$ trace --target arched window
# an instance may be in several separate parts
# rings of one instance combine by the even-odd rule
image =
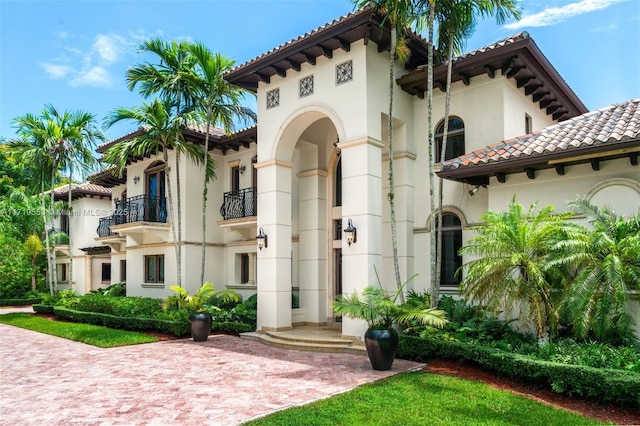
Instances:
[[[342,177],[341,162],[341,158],[339,158],[337,163],[336,168],[334,183],[334,206],[342,206]]]
[[[445,155],[445,161],[459,156],[465,154],[465,146],[464,123],[460,117],[449,117],[449,123],[447,135],[447,143]],[[438,164],[441,160],[441,151],[443,143],[444,125],[444,119],[438,125],[435,132],[436,154],[435,160]]]
[[[458,285],[461,279],[455,275],[459,267],[462,266],[462,258],[458,253],[462,245],[462,228],[460,219],[455,214],[449,213],[444,213],[442,217],[442,245],[441,268],[441,274],[440,285]]]

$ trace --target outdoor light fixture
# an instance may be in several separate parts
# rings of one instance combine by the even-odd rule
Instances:
[[[348,223],[347,227],[343,230],[347,243],[349,246],[357,241],[357,229],[353,226],[352,221],[351,219],[348,219]]]
[[[137,185],[140,180],[140,177],[139,176],[135,176],[133,179],[134,184],[136,184]]]
[[[256,236],[257,244],[258,249],[261,250],[267,247],[267,236],[264,232],[262,226],[261,228],[260,226],[258,235]]]
[[[244,174],[245,170],[246,170],[246,166],[245,165],[241,165],[239,168],[239,170],[240,174]]]
[[[339,142],[340,144],[339,135],[336,136],[336,140],[333,144],[336,149],[336,153],[339,157],[341,153],[341,149],[338,146]]]
[[[479,186],[476,186],[467,191],[470,196],[471,196],[475,195],[478,191],[479,190]]]

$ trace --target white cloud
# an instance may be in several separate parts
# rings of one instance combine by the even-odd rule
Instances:
[[[571,3],[561,7],[551,7],[531,15],[524,15],[520,21],[504,25],[508,29],[518,29],[526,27],[540,27],[553,25],[567,20],[575,16],[582,14],[604,9],[615,3],[623,0],[582,0],[578,2]]]
[[[59,47],[58,56],[54,59],[41,62],[40,65],[51,79],[63,79],[72,87],[88,86],[95,87],[109,87],[113,81],[112,74],[115,69],[120,70],[119,64],[127,53],[133,54],[135,50],[135,42],[117,34],[97,34],[90,43],[86,37],[78,36],[63,32],[56,34],[65,44]]]
[[[106,35],[100,34],[96,36],[93,46],[91,54],[96,54],[99,60],[103,61],[109,64],[117,61],[121,55],[122,51],[127,44],[127,43],[123,37],[116,35]]]
[[[595,32],[608,32],[617,30],[620,27],[615,23],[611,23],[611,24],[599,27],[593,28],[592,31]]]
[[[111,83],[111,77],[108,70],[99,66],[95,66],[83,71],[76,73],[73,78],[69,82],[69,84],[74,87],[82,86],[103,87],[109,86]]]
[[[52,79],[59,79],[64,77],[71,73],[73,70],[72,68],[66,65],[60,65],[48,63],[41,62],[39,64]]]

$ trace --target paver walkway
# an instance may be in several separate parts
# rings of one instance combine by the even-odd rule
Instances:
[[[396,360],[390,372],[373,371],[366,356],[307,352],[281,349],[227,335],[210,336],[209,341],[199,343],[186,339],[108,349],[103,349],[80,343],[0,324],[0,425],[130,425],[134,424],[155,425],[191,424],[234,425],[290,406],[299,405],[347,391],[362,384],[421,367],[418,363]]]

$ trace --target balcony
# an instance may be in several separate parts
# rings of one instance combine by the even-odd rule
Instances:
[[[255,217],[257,214],[257,187],[251,187],[235,191],[231,191],[224,194],[224,201],[220,209],[220,213],[224,221],[251,217]]]
[[[107,237],[117,235],[110,227],[114,226],[141,222],[156,223],[166,223],[167,217],[166,202],[166,198],[162,197],[154,197],[147,195],[142,195],[121,200],[116,201],[114,215],[100,219],[97,231],[99,237]]]

